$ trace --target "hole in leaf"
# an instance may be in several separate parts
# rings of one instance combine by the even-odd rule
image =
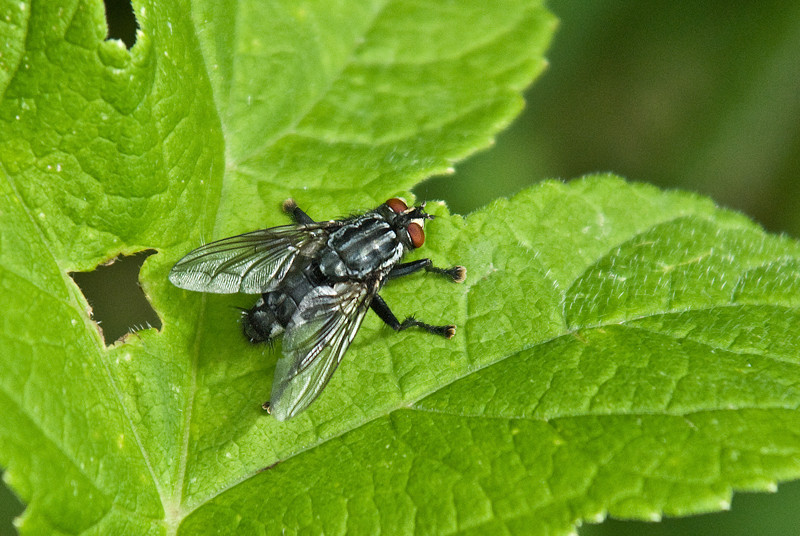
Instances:
[[[160,330],[162,323],[148,301],[138,282],[139,272],[145,259],[156,251],[151,249],[139,252],[131,256],[120,256],[106,265],[98,266],[93,272],[71,272],[70,275],[83,293],[92,309],[93,320],[99,325],[106,345],[110,345],[126,334],[151,327]]]
[[[22,515],[25,509],[24,505],[3,479],[3,473],[0,471],[0,534],[5,535],[12,535],[17,533],[13,523],[13,519],[18,516]]]
[[[131,49],[136,41],[136,32],[139,26],[130,0],[104,0],[108,32],[106,40],[117,39],[122,41],[125,45],[127,49]]]

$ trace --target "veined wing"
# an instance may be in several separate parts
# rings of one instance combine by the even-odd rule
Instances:
[[[328,234],[326,228],[327,222],[313,224],[284,226],[255,231],[208,243],[190,252],[173,266],[169,275],[170,281],[178,287],[189,290],[216,293],[234,293],[239,292],[255,294],[270,291],[275,289],[299,254],[310,256],[322,245]]]
[[[378,285],[361,282],[347,282],[316,288],[303,299],[288,326],[283,341],[283,357],[277,362],[270,402],[270,412],[279,422],[288,419],[305,410],[319,395],[337,367],[359,328],[372,298],[378,289]]]

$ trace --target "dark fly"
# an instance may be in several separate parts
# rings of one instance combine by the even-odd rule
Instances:
[[[456,282],[463,282],[466,272],[465,267],[437,268],[427,258],[400,264],[404,253],[424,245],[423,223],[434,217],[424,212],[424,205],[409,208],[403,200],[394,197],[368,213],[340,220],[315,222],[290,199],[283,205],[296,224],[260,230],[209,243],[190,252],[172,268],[168,278],[174,285],[189,290],[217,293],[242,293],[262,294],[253,308],[243,312],[242,323],[245,335],[254,343],[269,342],[283,334],[282,357],[277,363],[270,401],[263,406],[280,421],[286,420],[305,410],[317,397],[328,382],[358,330],[369,307],[396,332],[415,326],[450,339],[455,333],[454,325],[431,325],[407,316],[401,323],[378,293],[386,281],[422,270],[443,275]]]

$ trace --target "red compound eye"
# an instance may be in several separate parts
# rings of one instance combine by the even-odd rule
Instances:
[[[412,221],[408,226],[407,230],[411,239],[411,241],[414,247],[417,248],[421,247],[424,244],[425,238],[423,227],[418,224]]]
[[[389,206],[393,211],[399,214],[404,212],[408,209],[407,205],[403,199],[397,198],[392,198],[387,200],[385,204]]]

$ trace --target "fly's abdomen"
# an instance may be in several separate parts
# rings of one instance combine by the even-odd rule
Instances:
[[[289,273],[284,280],[285,284],[275,291],[264,293],[252,309],[243,312],[242,326],[245,334],[251,342],[267,342],[282,334],[305,296],[320,284],[318,272],[314,266],[310,266],[305,270]]]
[[[403,248],[391,226],[383,219],[379,217],[355,219],[332,234],[328,240],[328,246],[321,255],[319,263],[321,273],[332,281],[347,279],[361,280],[386,270],[398,262],[403,252]]]

